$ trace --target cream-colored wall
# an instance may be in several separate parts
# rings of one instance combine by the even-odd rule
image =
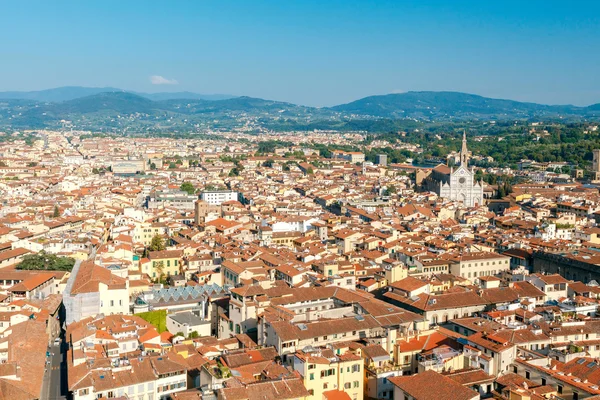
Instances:
[[[107,286],[101,283],[99,286],[100,302],[100,312],[105,315],[120,314],[130,314],[129,305],[129,292],[128,288],[109,290]]]
[[[346,392],[352,399],[359,400],[363,400],[364,374],[363,360],[357,360],[355,361],[336,362],[329,364],[312,364],[307,362],[303,364],[303,370],[299,371],[304,378],[304,384],[307,390],[312,391],[313,395],[308,397],[308,399],[321,400],[323,397],[323,392],[337,389]],[[321,378],[321,372],[334,368],[335,374]],[[309,369],[309,365],[313,365],[314,369]],[[353,367],[357,370],[353,373]],[[349,389],[345,386],[349,384]],[[311,380],[311,373],[313,378]]]

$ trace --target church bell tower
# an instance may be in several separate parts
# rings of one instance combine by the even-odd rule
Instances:
[[[467,147],[466,131],[464,130],[463,129],[463,134],[462,145],[460,155],[460,164],[466,168],[468,167],[469,155],[469,153]]]

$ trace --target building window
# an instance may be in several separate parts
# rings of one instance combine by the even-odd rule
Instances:
[[[309,378],[310,380],[314,380],[314,373],[310,373]]]

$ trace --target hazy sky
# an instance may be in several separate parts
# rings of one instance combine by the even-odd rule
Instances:
[[[253,0],[241,1],[162,1],[106,0],[50,1],[0,0],[0,90],[34,90],[70,85],[111,87],[150,92],[188,90],[206,94],[217,93],[252,96],[318,106],[347,102],[367,95],[416,90],[454,90],[494,97],[553,104],[569,103],[583,105],[600,102],[600,1],[494,1],[490,0],[402,1]]]

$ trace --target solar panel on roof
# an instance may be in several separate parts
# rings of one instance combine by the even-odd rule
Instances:
[[[577,362],[577,364],[581,364],[580,365],[584,363],[585,363],[586,360],[582,358],[583,359],[579,359]]]

